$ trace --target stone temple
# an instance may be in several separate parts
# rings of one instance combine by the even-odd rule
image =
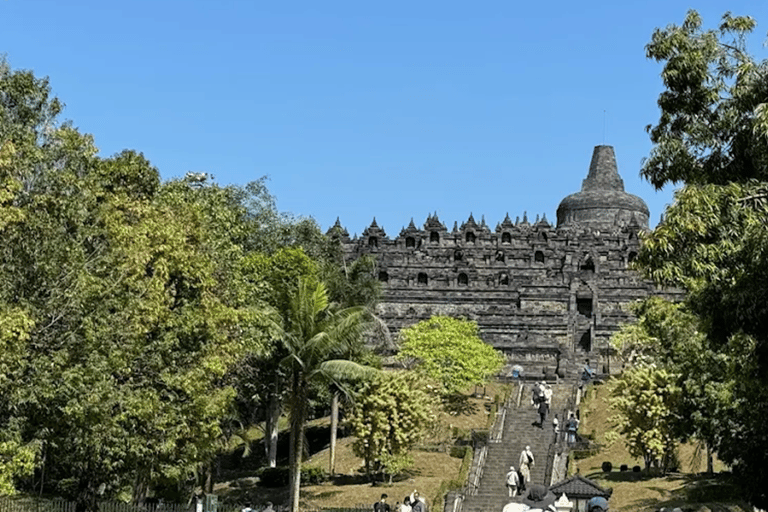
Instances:
[[[395,237],[390,237],[374,222],[352,240],[338,221],[327,233],[342,240],[346,258],[352,260],[364,254],[374,255],[384,292],[377,311],[393,332],[434,315],[463,317],[476,321],[485,341],[506,354],[510,364],[521,364],[528,374],[541,372],[543,367],[553,368],[563,360],[578,364],[587,358],[603,372],[611,372],[609,337],[633,318],[627,307],[630,302],[653,295],[680,296],[676,293],[659,290],[629,267],[640,247],[639,234],[648,230],[649,209],[642,199],[624,191],[612,146],[596,146],[582,190],[564,198],[557,208],[557,225],[552,225],[545,217],[529,220],[526,216],[513,222],[508,216],[492,230],[483,219],[478,223],[471,214],[467,220],[449,230],[436,214],[428,217],[421,228],[412,222]]]

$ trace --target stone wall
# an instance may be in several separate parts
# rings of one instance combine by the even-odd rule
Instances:
[[[482,222],[478,225],[471,216],[465,223],[449,232],[436,216],[431,216],[420,230],[412,224],[392,239],[375,222],[353,241],[343,236],[347,259],[353,259],[365,254],[375,255],[384,293],[377,312],[395,334],[401,329],[433,315],[464,317],[477,322],[484,340],[508,355],[510,360],[553,364],[558,350],[574,361],[589,357],[605,365],[609,337],[631,318],[626,306],[632,301],[658,293],[651,284],[641,279],[628,265],[639,250],[638,232],[643,228],[636,224],[625,225],[611,233],[595,233],[572,224],[566,228],[554,228],[544,219],[530,225],[526,220],[513,223],[507,218],[492,231]]]

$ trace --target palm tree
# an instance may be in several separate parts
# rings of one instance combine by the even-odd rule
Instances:
[[[375,369],[355,363],[344,358],[354,344],[359,343],[364,325],[365,309],[361,307],[339,309],[329,301],[326,287],[322,282],[316,283],[300,279],[296,291],[292,294],[288,310],[283,315],[282,341],[289,354],[281,361],[288,373],[290,429],[289,453],[290,497],[291,512],[298,512],[299,500],[301,460],[304,448],[304,427],[307,420],[307,407],[311,382],[318,380],[334,382],[347,378],[357,378],[373,373]]]

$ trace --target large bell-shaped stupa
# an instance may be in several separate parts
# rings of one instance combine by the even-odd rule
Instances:
[[[640,197],[624,192],[624,183],[618,172],[613,146],[600,145],[594,148],[588,175],[583,181],[581,191],[568,196],[561,201],[557,211],[557,226],[575,225],[598,231],[609,231],[618,226],[624,226],[635,223],[644,229],[648,228],[649,211],[645,202]]]

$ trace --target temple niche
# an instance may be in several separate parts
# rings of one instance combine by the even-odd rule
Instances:
[[[430,214],[420,229],[413,221],[391,240],[375,220],[359,236],[351,239],[338,220],[328,233],[340,238],[348,261],[368,253],[375,255],[383,293],[378,312],[395,335],[402,328],[436,314],[465,317],[477,322],[484,340],[507,355],[510,364],[522,364],[530,371],[541,372],[543,366],[563,365],[559,361],[570,361],[574,368],[588,358],[602,370],[611,371],[609,337],[632,318],[625,306],[632,301],[659,294],[679,299],[679,292],[660,292],[629,267],[639,251],[639,232],[648,230],[649,211],[642,198],[626,193],[617,167],[613,147],[597,145],[580,191],[563,198],[557,209],[557,225],[553,226],[544,215],[529,223],[527,213],[513,222],[508,215],[491,231],[483,216],[479,224],[471,213],[467,220],[449,230],[436,213]]]

